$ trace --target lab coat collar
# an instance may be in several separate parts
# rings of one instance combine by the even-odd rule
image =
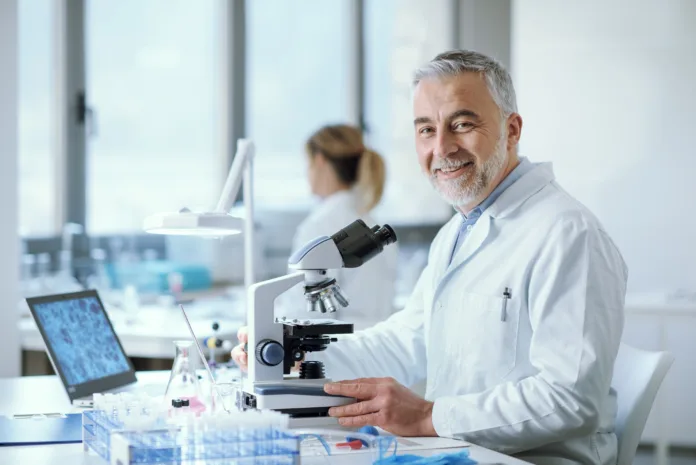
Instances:
[[[346,190],[341,190],[334,193],[326,197],[322,201],[322,203],[327,204],[331,204],[339,202],[348,201],[353,201],[355,197],[354,191],[349,189],[344,189]]]
[[[317,209],[323,212],[330,212],[336,208],[346,208],[341,206],[347,204],[348,204],[355,208],[357,202],[356,193],[352,190],[344,190],[338,191],[322,199]]]
[[[441,253],[440,262],[435,267],[442,279],[436,290],[436,296],[451,274],[465,263],[476,253],[486,240],[488,236],[492,219],[503,218],[511,213],[537,192],[553,180],[554,176],[551,163],[536,163],[534,167],[504,191],[482,214],[472,229],[469,235],[450,262],[449,257],[456,238],[456,227],[460,225],[458,221],[450,221],[450,238],[447,245],[446,253]]]
[[[313,207],[304,224],[311,224],[314,222],[322,222],[335,211],[347,211],[356,210],[356,197],[353,190],[341,190],[322,199]]]
[[[525,174],[507,189],[483,212],[493,218],[504,218],[515,210],[532,196],[555,179],[553,171],[552,163],[548,162],[542,163],[534,163],[534,168]]]

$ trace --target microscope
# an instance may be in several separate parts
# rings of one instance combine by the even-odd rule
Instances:
[[[352,324],[330,319],[275,319],[274,314],[274,302],[277,296],[303,282],[307,310],[310,315],[333,313],[340,307],[346,307],[350,304],[335,279],[327,275],[329,270],[359,267],[378,254],[387,246],[397,241],[393,229],[389,225],[369,227],[361,220],[357,220],[330,237],[324,236],[314,239],[295,252],[289,259],[290,274],[249,286],[247,298],[248,352],[248,375],[244,381],[239,401],[243,409],[275,410],[289,415],[294,426],[310,426],[336,422],[328,416],[328,408],[353,403],[356,399],[326,394],[322,386],[331,380],[325,378],[323,363],[316,361],[303,361],[307,352],[325,351],[329,343],[337,341],[337,335],[354,333]],[[300,365],[299,373],[293,373],[292,369],[298,361]]]

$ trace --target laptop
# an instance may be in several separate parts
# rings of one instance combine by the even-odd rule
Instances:
[[[78,292],[36,297],[26,299],[29,308],[44,341],[49,358],[55,371],[59,376],[72,403],[79,406],[90,406],[93,393],[130,391],[135,389],[137,378],[131,361],[126,355],[98,294],[94,289]],[[164,390],[164,386],[158,386],[160,395]]]

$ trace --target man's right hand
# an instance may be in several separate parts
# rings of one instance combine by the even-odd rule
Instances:
[[[245,350],[245,345],[248,341],[248,334],[247,327],[241,327],[238,331],[237,337],[240,342],[241,343],[234,347],[231,353],[231,356],[235,363],[239,366],[242,371],[246,372],[248,369],[248,355]]]

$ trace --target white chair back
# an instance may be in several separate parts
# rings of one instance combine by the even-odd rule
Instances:
[[[666,374],[673,363],[674,357],[667,352],[651,352],[621,344],[613,372],[612,386],[617,394],[617,413],[615,425],[615,429],[618,439],[618,458],[617,465],[631,465],[635,456],[643,431],[656,396]]]

